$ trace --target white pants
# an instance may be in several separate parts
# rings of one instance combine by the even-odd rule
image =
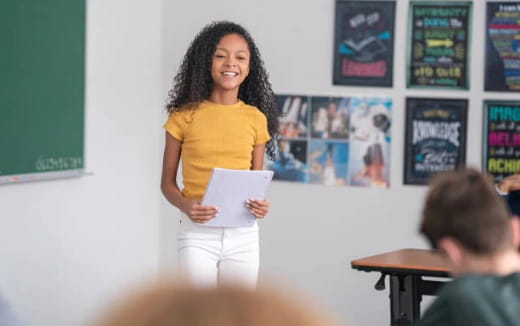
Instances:
[[[250,227],[231,228],[227,227],[209,227],[193,222],[186,215],[182,214],[177,236],[178,254],[178,264],[180,275],[184,278],[196,285],[205,286],[214,286],[225,283],[240,284],[248,287],[255,288],[257,283],[259,264],[259,235],[257,223]]]

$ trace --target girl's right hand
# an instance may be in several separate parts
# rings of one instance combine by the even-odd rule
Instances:
[[[198,223],[204,223],[211,219],[215,217],[219,211],[218,207],[212,206],[206,206],[200,205],[200,202],[196,200],[188,200],[184,206],[183,211],[193,222]]]

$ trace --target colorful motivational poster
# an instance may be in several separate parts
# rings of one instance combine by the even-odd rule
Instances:
[[[431,2],[415,1],[410,3],[407,75],[407,87],[469,89],[468,54],[470,35],[469,28],[471,24],[471,2],[443,2],[439,1]]]
[[[405,159],[404,184],[411,184],[424,185],[432,176],[441,172],[454,170],[461,165],[465,165],[466,149],[467,109],[467,100],[454,99],[407,98],[406,102]]]
[[[484,101],[484,116],[483,149],[482,153],[483,159],[483,170],[489,172],[494,178],[496,182],[500,181],[503,177],[513,174],[520,169],[520,101]]]
[[[382,86],[391,87],[393,78],[393,54],[395,1],[350,1],[338,0],[336,4],[333,81],[336,85]]]
[[[278,103],[284,113],[280,121],[280,137],[277,141],[277,157],[273,160],[266,160],[265,164],[266,168],[274,171],[274,180],[308,183],[337,186],[389,187],[390,148],[391,138],[391,114],[392,102],[390,98],[368,97],[340,97],[289,95],[278,95]]]
[[[520,2],[488,2],[487,7],[486,50],[485,71],[485,91],[520,91]]]

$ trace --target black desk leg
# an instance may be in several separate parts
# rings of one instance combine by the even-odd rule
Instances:
[[[420,317],[420,305],[421,297],[419,294],[419,287],[420,276],[408,275],[390,275],[390,290],[391,326],[399,326],[412,325],[412,323]]]

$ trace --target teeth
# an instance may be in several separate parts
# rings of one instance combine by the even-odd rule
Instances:
[[[228,76],[235,76],[238,74],[234,72],[223,72],[223,75]]]

